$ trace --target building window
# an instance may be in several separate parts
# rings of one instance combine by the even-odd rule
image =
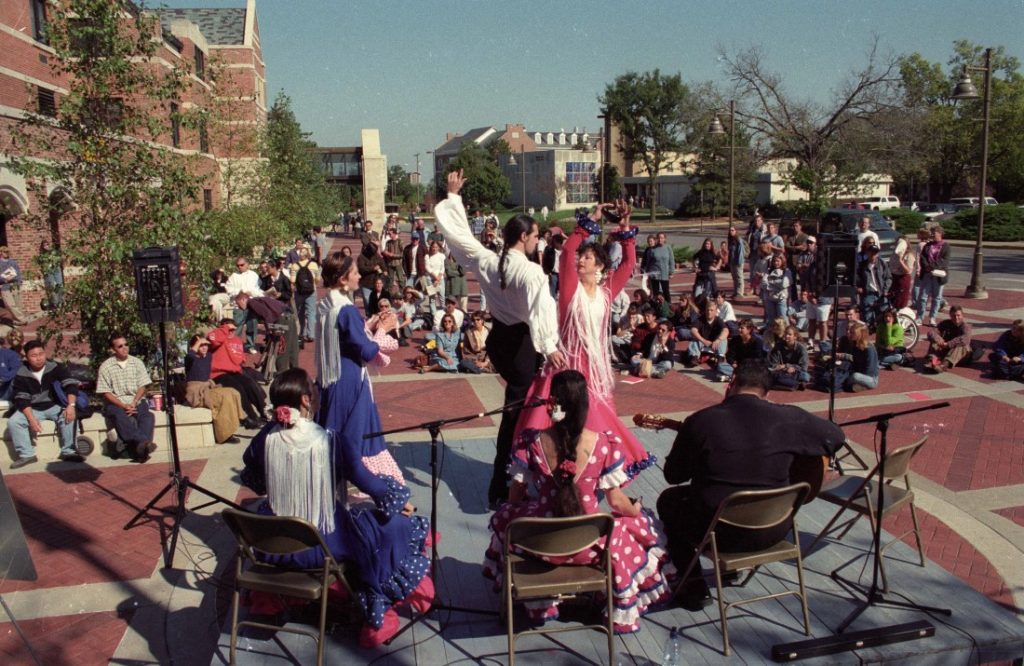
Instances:
[[[203,205],[204,211],[211,211],[213,208],[213,193],[212,189],[204,188],[203,191]]]
[[[175,103],[170,103],[170,110],[171,136],[171,145],[176,148],[180,147],[180,127],[179,106]]]
[[[207,121],[205,117],[201,117],[199,121],[198,128],[200,152],[205,153],[210,153],[209,139],[207,127]]]
[[[205,55],[203,51],[198,48],[194,48],[195,64],[195,73],[198,78],[205,81]]]
[[[33,36],[38,41],[45,44],[49,44],[47,33],[48,24],[47,19],[46,0],[31,0]]]
[[[596,162],[567,162],[565,166],[566,170],[566,203],[587,203],[597,200],[596,182],[595,180]]]
[[[56,100],[54,91],[43,88],[37,88],[37,105],[39,114],[51,117],[56,117],[57,113]]]

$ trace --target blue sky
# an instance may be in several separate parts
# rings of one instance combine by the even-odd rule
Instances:
[[[388,161],[414,170],[417,151],[425,178],[431,177],[427,151],[443,143],[446,132],[462,132],[475,127],[521,121],[528,129],[599,128],[597,97],[616,76],[629,70],[679,72],[687,82],[726,82],[716,47],[732,52],[754,45],[764,48],[769,68],[784,75],[785,87],[795,95],[825,100],[846,74],[862,65],[873,34],[879,35],[882,49],[900,53],[920,52],[927,59],[945,64],[956,38],[1005,49],[1024,61],[1024,2],[1020,0],[987,0],[983,3],[948,0],[859,0],[852,2],[805,0],[685,2],[680,0],[606,1],[555,0],[511,2],[456,0],[256,0],[270,100],[282,89],[290,96],[299,121],[320,146],[358,145],[360,128],[378,128]],[[194,7],[245,6],[244,0],[152,0],[148,6]]]

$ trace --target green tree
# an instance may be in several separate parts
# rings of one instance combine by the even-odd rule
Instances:
[[[763,141],[767,146],[767,157],[792,161],[788,175],[796,187],[807,192],[811,203],[821,207],[842,194],[855,193],[866,185],[864,175],[875,167],[874,154],[879,142],[877,134],[864,128],[877,129],[881,124],[882,114],[898,104],[899,71],[896,57],[879,55],[877,38],[869,48],[865,65],[836,87],[831,99],[825,104],[795,98],[786,91],[782,78],[765,67],[763,50],[755,47],[732,54],[722,50],[720,56],[735,87],[732,94],[739,102],[736,117],[754,141]]]
[[[466,142],[460,149],[455,158],[446,166],[444,177],[440,179],[442,183],[446,182],[447,174],[462,168],[467,181],[461,192],[468,208],[492,208],[509,199],[511,192],[509,180],[501,171],[486,149],[473,142]],[[438,197],[445,197],[445,193],[438,190]]]
[[[594,178],[594,186],[599,197],[603,196],[604,201],[611,201],[622,196],[623,191],[618,170],[616,166],[605,162],[595,173]]]
[[[497,165],[501,155],[511,155],[511,148],[507,142],[503,139],[498,139],[487,144],[486,149],[488,153]]]
[[[208,264],[208,247],[203,241],[204,230],[196,210],[200,176],[193,157],[181,155],[160,145],[174,131],[187,132],[195,119],[177,104],[191,84],[186,64],[164,67],[152,60],[161,43],[159,23],[154,15],[140,11],[129,3],[104,0],[67,0],[61,11],[49,12],[48,40],[55,53],[48,60],[55,74],[67,77],[68,93],[60,96],[55,118],[42,109],[27,115],[15,129],[12,139],[15,154],[29,157],[12,159],[12,167],[24,176],[40,205],[18,221],[41,231],[57,228],[61,253],[69,273],[64,302],[41,329],[43,338],[58,337],[58,350],[65,350],[64,330],[78,330],[72,341],[89,344],[94,361],[106,356],[108,335],[124,332],[140,355],[153,348],[152,331],[139,320],[131,256],[133,249],[155,245],[177,245],[188,268]],[[56,158],[40,160],[31,157],[43,155]],[[46,196],[55,187],[59,196]]]
[[[753,202],[756,192],[753,183],[759,160],[750,141],[749,132],[738,126],[736,130],[734,151],[730,144],[729,127],[725,135],[713,135],[703,130],[694,135],[695,155],[692,164],[693,174],[696,181],[684,207],[687,211],[715,217],[724,213],[728,216],[730,176],[730,152],[733,152],[734,166],[734,191],[736,203]],[[703,117],[709,122],[701,122],[702,127],[707,127],[714,114],[710,112]]]
[[[678,159],[687,146],[685,139],[690,130],[695,108],[694,100],[679,74],[663,75],[657,70],[643,73],[629,72],[616,78],[599,98],[603,113],[621,131],[622,141],[617,148],[622,151],[626,159],[641,162],[647,172],[650,194],[650,221],[655,221],[657,196],[657,176],[666,168]]]
[[[388,170],[388,195],[391,201],[397,202],[401,201],[405,202],[412,201],[415,196],[415,187],[411,184],[410,175],[402,165],[391,165]]]

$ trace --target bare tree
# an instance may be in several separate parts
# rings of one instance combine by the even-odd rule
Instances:
[[[757,46],[731,55],[720,47],[719,53],[726,67],[726,73],[735,86],[734,95],[738,101],[737,122],[746,127],[755,139],[762,142],[770,158],[796,160],[789,175],[797,187],[807,192],[812,202],[822,204],[842,192],[857,188],[866,169],[873,167],[871,156],[872,134],[863,129],[874,127],[881,114],[899,104],[900,71],[897,56],[879,54],[877,35],[869,46],[864,67],[850,73],[834,90],[827,104],[794,98],[786,89],[781,75],[766,69],[764,50]]]

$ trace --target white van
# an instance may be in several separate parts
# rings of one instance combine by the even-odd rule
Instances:
[[[873,196],[858,199],[858,202],[866,208],[873,210],[885,210],[900,207],[900,201],[898,197],[894,196]]]
[[[956,198],[951,198],[949,203],[955,206],[961,205],[959,206],[968,205],[975,208],[978,205],[979,197],[958,197]],[[985,197],[985,205],[988,206],[998,205],[998,202],[992,197]]]

